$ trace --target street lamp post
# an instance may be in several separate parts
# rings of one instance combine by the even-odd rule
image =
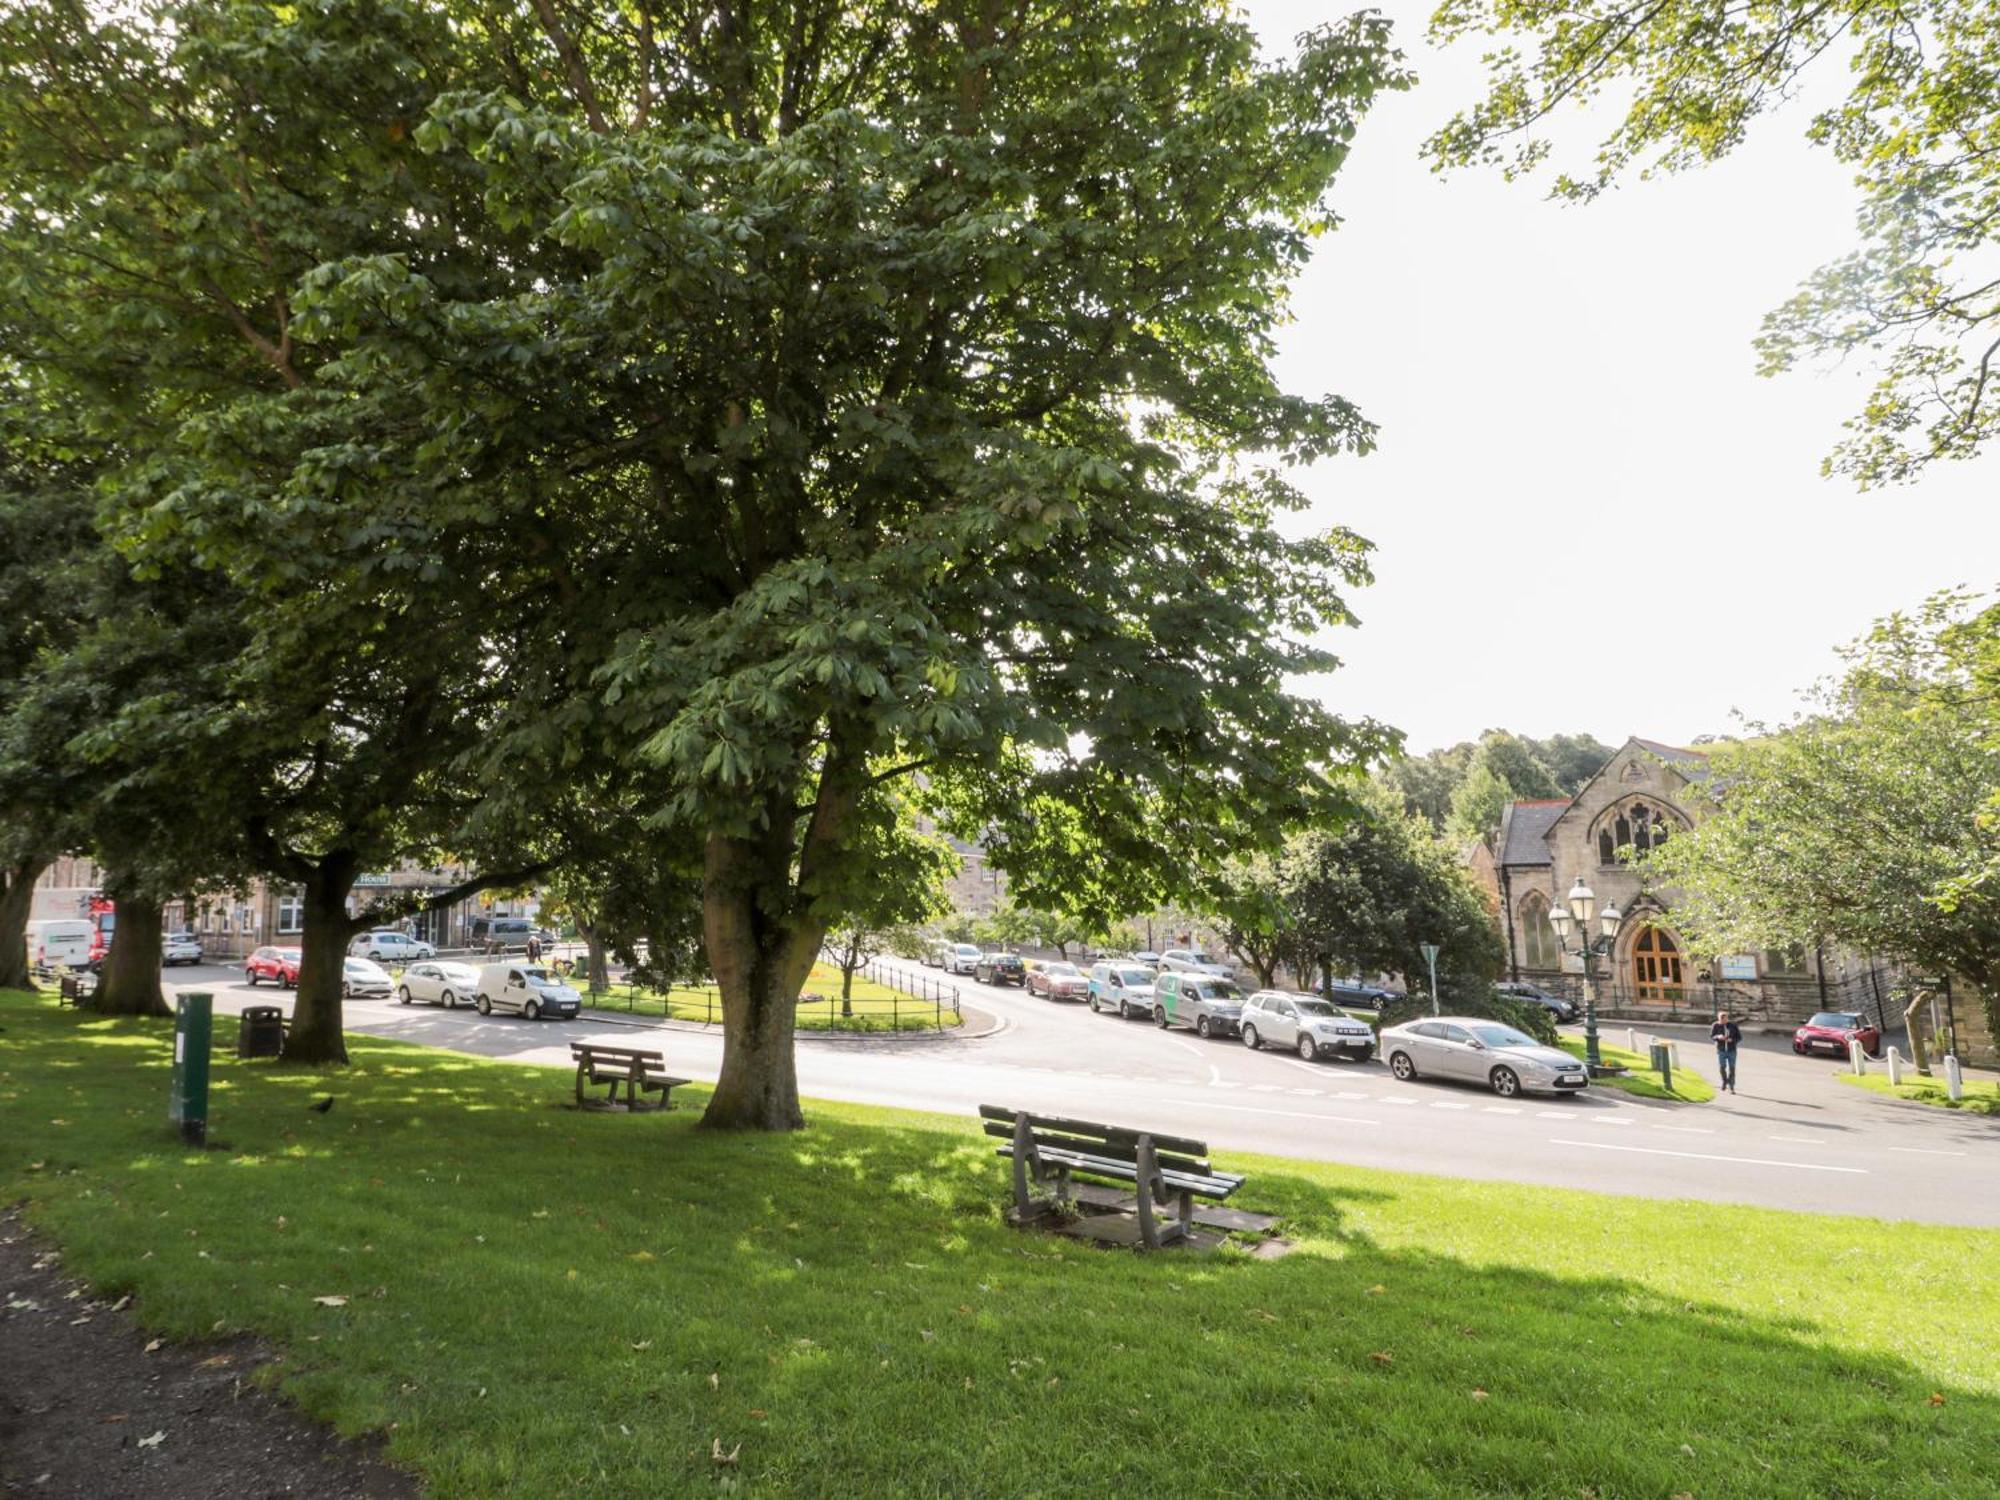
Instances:
[[[1556,932],[1560,951],[1580,959],[1585,983],[1585,1031],[1587,1068],[1594,1077],[1603,1072],[1595,1006],[1595,957],[1610,952],[1624,917],[1613,903],[1606,901],[1600,913],[1594,893],[1579,875],[1565,901],[1551,906],[1550,920]],[[1590,932],[1594,920],[1600,925],[1601,933],[1594,940]],[[1572,929],[1576,935],[1575,945],[1570,944]]]

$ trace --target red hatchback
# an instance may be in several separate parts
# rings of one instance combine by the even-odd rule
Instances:
[[[1087,998],[1089,983],[1088,978],[1074,965],[1064,962],[1051,962],[1030,970],[1027,979],[1028,992],[1051,999],[1070,999],[1081,1000]]]
[[[1816,1013],[1794,1032],[1793,1050],[1801,1055],[1825,1054],[1848,1058],[1850,1041],[1859,1041],[1868,1056],[1880,1056],[1882,1033],[1859,1012],[1829,1012]]]
[[[299,948],[267,947],[257,948],[245,962],[245,976],[252,987],[267,979],[281,987],[297,987],[302,952]]]

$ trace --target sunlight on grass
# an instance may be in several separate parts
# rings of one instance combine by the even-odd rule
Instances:
[[[1951,1099],[1941,1069],[1930,1079],[1906,1070],[1901,1086],[1892,1085],[1884,1072],[1857,1076],[1845,1069],[1835,1075],[1840,1082],[1898,1099],[1909,1100],[1925,1105],[1959,1110],[1977,1114],[2000,1115],[2000,1082],[1967,1078],[1963,1085],[1963,1097],[1955,1101]]]
[[[2000,1288],[1992,1274],[2000,1233],[1613,1197],[1228,1155],[1250,1178],[1242,1206],[1278,1212],[1301,1249],[1286,1259],[1141,1257],[1005,1229],[1006,1172],[972,1121],[814,1102],[808,1131],[774,1138],[696,1132],[694,1110],[632,1117],[570,1110],[567,1071],[471,1061],[356,1035],[356,1069],[309,1076],[216,1051],[212,1066],[234,1086],[210,1124],[217,1150],[190,1153],[166,1129],[168,1029],[159,1022],[117,1022],[110,1034],[16,997],[0,997],[0,1089],[9,1094],[0,1178],[102,1291],[131,1294],[147,1328],[184,1339],[251,1331],[285,1352],[283,1391],[344,1431],[377,1430],[438,1496],[682,1493],[718,1488],[711,1443],[743,1450],[727,1476],[750,1494],[1071,1494],[1113,1486],[1194,1494],[1958,1496],[1980,1491],[2000,1434]],[[57,1061],[88,1066],[89,1098],[77,1102]],[[337,1098],[330,1115],[305,1108],[313,1091]]]
[[[1716,1089],[1691,1069],[1680,1067],[1673,1068],[1674,1088],[1670,1091],[1664,1088],[1648,1057],[1604,1043],[1600,1037],[1600,1057],[1604,1063],[1624,1067],[1631,1071],[1625,1076],[1593,1080],[1592,1087],[1612,1087],[1639,1097],[1686,1102],[1708,1102],[1716,1097]],[[1580,1060],[1586,1057],[1586,1043],[1580,1039],[1564,1036],[1558,1041],[1561,1048]]]

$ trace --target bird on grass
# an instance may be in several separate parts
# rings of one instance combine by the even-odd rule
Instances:
[[[310,1107],[317,1113],[325,1114],[333,1108],[335,1101],[333,1095],[315,1103]]]

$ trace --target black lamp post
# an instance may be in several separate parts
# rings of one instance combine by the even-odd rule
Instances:
[[[1581,959],[1585,983],[1585,1031],[1587,1068],[1596,1077],[1602,1069],[1595,1005],[1595,957],[1610,952],[1624,917],[1613,903],[1606,901],[1600,913],[1594,893],[1579,875],[1564,902],[1552,905],[1549,918],[1555,929],[1561,951]],[[1593,939],[1590,932],[1594,920],[1600,925],[1601,935]],[[1574,947],[1570,941],[1572,930],[1577,934]]]

